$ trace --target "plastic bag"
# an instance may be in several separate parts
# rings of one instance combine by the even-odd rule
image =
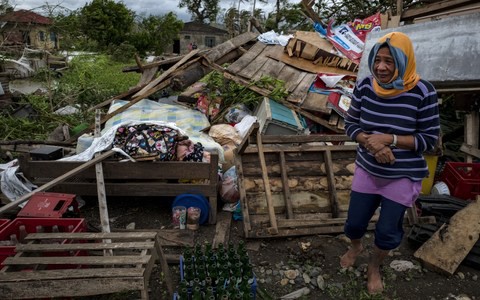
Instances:
[[[244,117],[248,115],[252,115],[252,112],[247,108],[245,104],[241,103],[238,103],[228,108],[227,112],[225,116],[225,120],[229,123],[231,123],[235,124],[241,122],[241,121]]]
[[[240,197],[238,189],[237,180],[237,176],[235,166],[233,166],[225,172],[222,177],[222,183],[220,193],[220,195],[223,201],[227,203],[234,203],[238,201]]]

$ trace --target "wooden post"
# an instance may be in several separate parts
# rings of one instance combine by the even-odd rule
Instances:
[[[265,158],[263,150],[263,146],[260,132],[257,132],[257,142],[258,154],[261,166],[262,172],[262,176],[264,184],[265,193],[271,227],[268,230],[270,234],[274,235],[278,234],[278,229],[276,217],[274,209],[273,202],[269,180],[267,167],[266,165]]]
[[[284,151],[280,151],[280,163],[282,182],[285,201],[287,212],[287,218],[290,219],[294,218],[293,210],[291,200],[290,190],[288,182],[287,170],[286,163],[285,155]]]
[[[332,218],[337,218],[338,216],[338,206],[337,195],[335,185],[335,180],[332,163],[332,156],[330,150],[326,149],[324,153],[325,168],[326,172],[329,192],[329,196],[330,204],[331,208]]]
[[[464,138],[466,145],[470,146],[474,149],[479,149],[479,139],[480,113],[477,111],[473,111],[469,114],[465,115]],[[468,163],[472,163],[474,158],[475,157],[471,155],[466,153],[465,160]]]

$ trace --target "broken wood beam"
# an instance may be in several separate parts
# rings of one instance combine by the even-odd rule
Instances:
[[[423,262],[427,268],[445,274],[452,275],[479,239],[480,233],[480,223],[477,218],[480,214],[480,196],[477,196],[477,199],[473,201],[464,208],[453,215],[450,219],[449,224],[442,225],[414,254],[415,257]]]
[[[255,40],[258,35],[250,32],[246,32],[213,48],[208,52],[203,55],[204,61],[195,64],[180,72],[173,77],[172,84],[174,90],[182,90],[191,85],[202,78],[213,69],[213,64],[221,65],[222,64],[236,59],[245,53],[240,49],[253,40]],[[223,73],[223,68],[220,67],[222,71]]]
[[[137,97],[141,96],[146,97],[144,96],[150,92],[155,86],[164,80],[170,75],[179,67],[199,52],[199,50],[197,49],[192,51],[186,55],[179,61],[173,66],[164,72],[158,77],[154,80],[152,81],[143,88],[140,91],[133,95],[133,97]]]
[[[217,249],[219,244],[227,245],[229,240],[229,235],[232,217],[232,213],[224,211],[222,211],[222,212],[218,214],[214,238],[213,239],[212,248]]]

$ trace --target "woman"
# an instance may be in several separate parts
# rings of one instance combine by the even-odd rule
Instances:
[[[367,286],[369,293],[374,294],[383,292],[383,285],[380,272],[380,265],[390,250],[397,248],[401,243],[404,232],[402,226],[405,212],[408,207],[412,207],[421,190],[421,180],[428,175],[428,168],[422,153],[433,149],[438,138],[440,128],[437,95],[433,86],[417,74],[413,46],[408,36],[399,32],[392,32],[379,39],[370,52],[368,59],[369,68],[373,76],[369,76],[357,82],[352,101],[345,120],[347,134],[358,143],[356,165],[347,220],[345,224],[345,235],[351,239],[351,248],[340,258],[341,267],[349,267],[353,265],[357,257],[363,250],[361,239],[366,231],[369,221],[377,209],[381,207],[379,219],[376,223],[374,249],[369,261],[367,275]]]

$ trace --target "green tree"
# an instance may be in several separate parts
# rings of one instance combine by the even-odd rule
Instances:
[[[192,15],[192,21],[199,21],[203,23],[207,23],[208,24],[216,21],[220,8],[219,4],[220,0],[180,0],[178,7],[181,8],[187,8],[188,12]]]
[[[276,9],[275,13],[270,14],[266,21],[265,28],[267,30],[274,30],[277,32],[282,32],[287,33],[292,31],[301,30],[307,31],[313,28],[311,23],[302,11],[302,7],[300,3],[298,4],[293,4],[289,3],[285,0],[282,0],[282,5]]]
[[[11,5],[9,0],[1,0],[0,3],[0,15],[10,12],[12,12],[14,9],[15,8]]]
[[[85,5],[80,11],[80,27],[83,33],[89,38],[96,41],[100,47],[104,48],[111,44],[118,45],[125,41],[133,26],[135,14],[127,8],[123,2],[116,2],[112,0],[94,0],[90,3]]]
[[[330,20],[335,19],[337,23],[342,23],[352,21],[356,18],[362,19],[372,15],[378,12],[384,12],[390,9],[393,13],[397,11],[397,0],[375,0],[367,1],[345,0],[316,0],[313,6],[314,9],[318,14],[326,23]],[[410,7],[427,1],[409,0],[403,0],[403,8]]]
[[[174,13],[171,12],[162,16],[155,16],[151,15],[147,17],[141,17],[137,22],[136,28],[130,37],[130,43],[135,46],[138,51],[142,54],[149,52],[154,52],[155,55],[160,55],[171,45],[183,27],[183,22],[177,18]]]

